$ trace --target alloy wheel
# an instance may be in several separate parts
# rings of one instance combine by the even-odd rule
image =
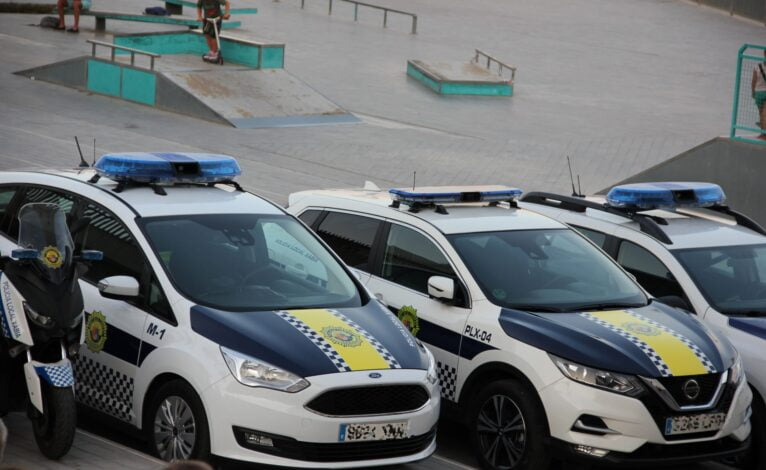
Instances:
[[[189,405],[184,399],[178,396],[169,396],[162,401],[156,411],[154,422],[154,439],[157,450],[162,459],[168,461],[190,459],[196,440],[196,425],[195,418]]]
[[[523,456],[526,444],[526,426],[521,412],[517,404],[509,397],[505,395],[493,395],[483,403],[479,411],[476,429],[478,435],[481,452],[486,460],[496,469],[514,469]]]

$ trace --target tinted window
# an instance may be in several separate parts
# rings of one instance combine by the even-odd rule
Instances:
[[[656,257],[647,250],[631,242],[626,241],[622,241],[619,248],[617,259],[618,263],[635,276],[639,283],[648,291],[653,295],[659,297],[671,295],[684,297],[683,291],[668,268]]]
[[[749,245],[682,250],[673,252],[713,307],[720,312],[730,314],[766,315],[766,245]]]
[[[321,215],[322,211],[318,210],[307,210],[297,217],[307,225],[307,226],[312,227],[314,223],[318,218]]]
[[[70,195],[46,188],[34,187],[29,187],[25,189],[19,204],[17,208],[22,208],[25,204],[37,202],[57,204],[63,211],[69,222],[74,205],[74,200]],[[18,238],[19,221],[15,214],[10,216],[7,233],[9,237],[15,240]]]
[[[434,243],[423,235],[413,230],[393,224],[390,230],[387,241],[383,263],[382,277],[398,284],[424,293],[428,292],[427,283],[430,276],[443,276],[455,279],[456,277],[448,261]]]
[[[320,236],[344,261],[349,266],[370,272],[370,255],[373,242],[380,225],[380,221],[370,218],[342,213],[330,212],[316,230]]]
[[[306,228],[291,217],[250,214],[212,214],[145,219],[144,229],[152,245],[178,290],[190,299],[200,304],[231,311],[266,310],[278,310],[296,308],[360,307],[362,301],[355,283],[343,268],[322,244]]]
[[[605,308],[616,308],[645,305],[647,300],[642,291],[614,262],[571,230],[559,229],[555,230],[526,230],[450,235],[450,240],[489,300],[498,305],[522,310],[559,311],[595,310]]]
[[[606,235],[604,233],[584,228],[576,226],[571,226],[595,243],[597,245],[602,248],[604,247],[606,239]]]

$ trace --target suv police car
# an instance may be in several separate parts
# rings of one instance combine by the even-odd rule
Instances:
[[[101,249],[105,258],[84,274],[85,342],[75,363],[76,397],[83,404],[144,430],[154,452],[164,460],[216,457],[288,467],[355,467],[401,463],[425,458],[433,452],[440,400],[432,357],[389,312],[372,299],[361,284],[309,229],[275,205],[243,190],[231,180],[241,171],[232,157],[204,154],[105,154],[96,165],[96,171],[0,172],[0,251],[10,253],[18,233],[18,209],[31,201],[55,203],[66,213],[70,223],[85,227],[74,234],[76,249]]]
[[[736,351],[693,318],[648,297],[632,278],[583,236],[551,218],[516,207],[520,190],[502,187],[423,188],[385,192],[370,187],[362,190],[318,190],[292,194],[288,210],[313,228],[360,275],[369,290],[398,316],[416,337],[428,345],[436,358],[444,402],[456,405],[469,427],[469,435],[481,466],[492,469],[544,469],[551,457],[578,458],[591,462],[648,465],[686,462],[741,453],[748,443],[751,396]]]
[[[707,183],[660,182],[616,186],[605,197],[572,197],[546,193],[529,193],[523,198],[522,207],[542,213],[568,224],[590,238],[629,272],[652,294],[680,308],[693,313],[705,323],[735,344],[742,355],[748,380],[755,393],[753,404],[753,454],[750,464],[752,468],[766,468],[766,353],[766,235],[766,231],[755,222],[725,206],[725,195],[719,186]]]

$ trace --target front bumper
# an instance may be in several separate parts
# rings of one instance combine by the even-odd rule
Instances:
[[[548,417],[550,431],[553,443],[567,448],[563,455],[575,455],[593,462],[609,462],[609,456],[616,461],[627,462],[634,460],[649,464],[652,458],[666,453],[668,459],[683,458],[684,463],[710,459],[709,453],[724,456],[741,451],[739,444],[746,443],[750,434],[749,416],[752,393],[744,381],[733,391],[724,426],[713,435],[692,435],[687,439],[667,440],[663,434],[658,423],[674,413],[668,410],[649,409],[642,400],[602,390],[563,378],[540,391],[540,395]],[[610,432],[600,435],[576,430],[574,425],[584,414],[600,418]],[[579,445],[600,451],[609,451],[604,455],[599,457],[575,450]],[[726,411],[715,409],[708,412]]]
[[[312,384],[307,389],[293,394],[262,388],[247,387],[228,376],[209,388],[203,395],[211,432],[211,450],[214,455],[231,460],[294,468],[343,468],[400,464],[424,459],[435,451],[435,432],[440,406],[440,399],[437,386],[426,383],[426,372],[422,370],[385,370],[380,372],[382,378],[374,379],[369,378],[370,371],[350,372],[311,377],[306,378]],[[419,384],[427,387],[430,398],[421,408],[410,412],[391,414],[345,417],[325,416],[306,409],[304,405],[322,393],[331,389],[370,386],[396,385],[399,384]],[[409,438],[386,441],[369,441],[354,443],[338,443],[340,424],[409,422]],[[242,437],[242,429],[263,435],[272,441],[273,446],[248,445]]]

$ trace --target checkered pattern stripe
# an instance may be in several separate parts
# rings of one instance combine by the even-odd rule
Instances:
[[[354,329],[368,341],[388,364],[391,369],[401,368],[401,366],[397,360],[389,350],[375,338],[359,325],[338,311],[332,310],[327,310],[332,314],[347,324]]]
[[[351,372],[351,368],[332,346],[331,344],[315,331],[299,319],[285,311],[277,311],[276,314],[288,322],[313,343],[330,359],[335,367],[341,372]]]
[[[714,365],[703,351],[689,339],[677,332],[651,319],[630,310],[626,310],[626,313],[642,321],[646,322],[659,329],[673,336],[684,343],[695,355],[700,361],[706,369],[708,373],[716,373],[717,371]]]
[[[135,416],[132,407],[132,403],[134,391],[134,380],[125,375],[87,357],[80,355],[74,362],[75,390],[77,400],[85,405],[104,412],[126,422],[132,422]]]
[[[8,324],[6,318],[5,311],[2,305],[0,305],[0,325],[2,328],[2,332],[5,337],[11,338],[12,336],[9,325]]]
[[[74,384],[74,380],[72,368],[70,364],[64,364],[66,365],[48,366],[35,366],[36,373],[48,382],[55,387],[70,387]]]
[[[579,314],[579,315],[600,325],[614,332],[627,339],[641,350],[652,362],[658,370],[662,377],[668,377],[672,375],[669,367],[662,359],[652,347],[645,342],[634,335],[620,328],[610,324],[586,312],[584,312]]]
[[[448,364],[437,361],[436,367],[437,369],[437,376],[439,381],[442,397],[451,401],[456,401],[456,391],[457,373],[456,368]]]

